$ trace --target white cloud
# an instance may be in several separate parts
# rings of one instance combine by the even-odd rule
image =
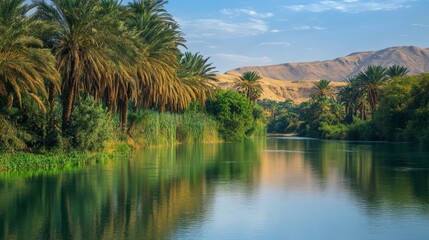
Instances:
[[[292,45],[288,42],[263,42],[259,44],[260,46],[269,45],[281,45],[286,46],[290,46]]]
[[[269,63],[272,61],[271,58],[265,56],[259,57],[252,57],[243,55],[233,54],[220,53],[213,55],[223,60],[228,61],[229,61],[240,64],[253,64],[251,63],[258,64],[262,64]]]
[[[253,36],[265,33],[270,31],[269,27],[265,21],[258,19],[252,19],[245,21],[239,22],[227,21],[220,19],[204,19],[188,20],[176,19],[186,34],[188,38],[199,38],[203,37],[220,38],[231,38],[240,37]]]
[[[224,15],[228,16],[247,15],[254,18],[269,18],[274,16],[274,14],[269,12],[265,13],[260,13],[250,9],[222,9],[221,12]]]
[[[331,11],[348,12],[355,13],[367,11],[388,11],[403,8],[409,7],[409,3],[414,0],[393,0],[389,1],[385,0],[381,1],[370,1],[348,0],[333,1],[329,0],[324,0],[316,3],[309,4],[293,5],[286,6],[285,8],[293,11],[304,12],[302,11],[311,12],[320,12]]]
[[[412,26],[421,27],[429,27],[429,25],[425,24],[423,24],[413,23]]]
[[[318,31],[322,30],[326,30],[326,28],[318,26],[303,25],[301,26],[297,26],[291,29],[298,31],[313,30],[318,30]]]

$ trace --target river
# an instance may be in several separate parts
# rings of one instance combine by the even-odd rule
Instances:
[[[426,239],[429,235],[429,148],[415,144],[332,141],[289,137],[267,137],[269,138],[237,143],[182,145],[166,148],[146,149],[136,152],[128,159],[117,160],[77,170],[58,173],[26,174],[0,174],[0,239],[330,239]]]

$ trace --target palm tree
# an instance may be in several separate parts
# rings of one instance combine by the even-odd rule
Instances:
[[[72,109],[76,100],[79,96],[81,92],[92,95],[97,99],[102,97],[106,83],[106,79],[111,79],[117,69],[119,62],[124,61],[128,61],[129,53],[133,48],[126,44],[128,39],[123,37],[124,29],[119,28],[124,25],[117,23],[116,12],[109,11],[101,5],[99,0],[53,0],[48,3],[43,0],[36,0],[35,3],[38,8],[36,15],[41,19],[47,20],[56,26],[57,30],[50,40],[54,42],[53,51],[57,61],[57,67],[63,81],[61,87],[62,93],[63,117],[62,115],[63,129],[67,128],[71,115]]]
[[[197,99],[192,100],[199,100],[202,106],[204,106],[206,99],[214,96],[214,92],[215,88],[213,83],[218,81],[214,71],[215,67],[212,66],[212,63],[208,63],[209,58],[205,58],[198,53],[193,54],[189,52],[179,55],[179,67],[177,70],[177,75],[181,80],[190,90],[192,95],[196,96]]]
[[[380,66],[369,65],[365,70],[357,75],[358,79],[363,91],[365,91],[367,95],[367,99],[369,103],[371,110],[374,111],[379,98],[380,89],[381,89],[388,79],[386,74],[386,70],[384,67]]]
[[[387,67],[386,74],[389,78],[400,77],[404,76],[410,71],[405,67],[397,65],[393,65],[388,68]]]
[[[345,119],[347,122],[351,122],[354,116],[357,116],[359,111],[359,116],[362,120],[366,119],[366,93],[363,89],[360,83],[358,78],[356,77],[350,77],[344,81],[348,84],[342,88],[338,93],[338,99],[339,103],[345,106],[345,111],[346,115]]]
[[[130,29],[134,29],[139,32],[139,39],[144,46],[143,57],[137,67],[137,86],[139,93],[138,100],[134,105],[146,108],[153,108],[161,110],[179,111],[187,107],[192,100],[192,96],[186,93],[185,87],[177,76],[176,71],[179,65],[178,60],[179,50],[178,46],[184,46],[184,39],[178,25],[170,14],[165,10],[164,6],[167,1],[163,0],[138,0],[129,5],[131,13],[127,23]]]
[[[323,97],[334,98],[334,88],[330,85],[331,81],[323,79],[319,81],[314,83],[313,84],[316,91],[313,95],[315,97]]]
[[[43,98],[47,98],[47,93],[45,87],[45,81],[50,82],[56,87],[58,87],[58,74],[55,68],[55,60],[50,51],[43,46],[43,42],[40,38],[40,31],[46,27],[44,23],[28,16],[29,12],[32,8],[24,4],[24,0],[1,0],[0,4],[0,97],[7,97],[7,107],[12,107],[15,97],[20,107],[22,104],[22,99],[25,95],[31,98],[44,110]]]
[[[236,81],[236,82],[233,87],[234,89],[244,91],[244,92],[246,96],[250,101],[255,102],[256,100],[260,95],[263,90],[262,91],[262,87],[259,81],[263,78],[258,74],[260,73],[253,71],[247,71],[242,74]]]

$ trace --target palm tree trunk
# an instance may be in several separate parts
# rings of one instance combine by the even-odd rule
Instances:
[[[69,124],[71,116],[75,92],[74,85],[71,85],[70,89],[69,90],[63,98],[62,103],[63,107],[62,122],[62,127],[63,131],[67,129],[69,126]]]
[[[111,94],[109,89],[106,89],[105,93],[104,94],[104,99],[106,106],[107,109],[109,113],[113,112],[113,98],[112,100]]]
[[[128,130],[128,135],[131,136],[132,136],[134,128],[135,128],[136,121],[135,117],[134,120],[131,121],[130,126]],[[133,108],[133,112],[136,116],[137,110],[137,106],[138,105],[134,104],[132,110]]]
[[[50,83],[49,86],[49,97],[50,111],[52,111],[54,107],[55,103],[55,99],[57,92],[57,90],[54,84],[52,83]]]
[[[128,100],[126,99],[121,101],[121,118],[120,116],[121,122],[121,129],[123,133],[126,133],[127,128],[128,116]]]

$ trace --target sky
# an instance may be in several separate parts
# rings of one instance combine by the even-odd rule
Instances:
[[[429,47],[429,0],[393,0],[389,1],[361,0],[339,0],[335,1],[303,0],[170,0],[166,7],[180,25],[187,41],[187,51],[198,52],[209,58],[219,73],[242,66],[256,66],[278,64],[292,62],[302,62],[334,59],[354,52],[379,50],[395,46],[408,46]]]

